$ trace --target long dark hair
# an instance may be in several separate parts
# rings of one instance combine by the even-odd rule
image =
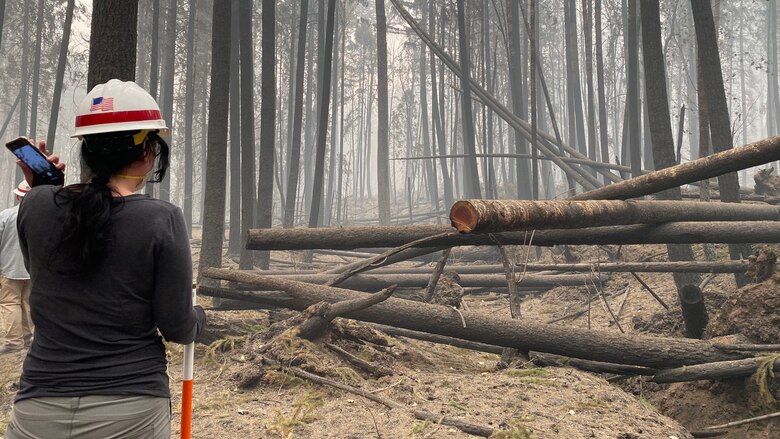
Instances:
[[[167,143],[155,132],[150,133],[137,145],[133,137],[141,131],[125,131],[119,132],[85,135],[81,143],[81,154],[83,161],[94,174],[88,183],[73,184],[60,188],[55,195],[55,203],[66,211],[59,246],[59,250],[69,267],[60,267],[60,272],[83,271],[91,265],[103,252],[107,243],[111,241],[111,211],[122,205],[123,198],[118,196],[118,203],[113,202],[112,189],[108,187],[109,178],[128,165],[140,159],[145,151],[158,156],[158,166],[148,183],[157,183],[163,179],[168,167],[169,151]]]

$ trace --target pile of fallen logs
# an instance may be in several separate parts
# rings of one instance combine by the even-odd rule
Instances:
[[[538,246],[712,243],[780,243],[780,206],[710,202],[627,200],[780,158],[780,136],[607,186],[561,201],[461,200],[452,207],[450,217],[453,227],[437,225],[295,229],[259,229],[247,231],[246,247],[251,250],[352,250],[363,259],[323,271],[307,270],[242,271],[210,268],[201,273],[200,295],[307,312],[297,334],[312,340],[337,317],[363,321],[389,334],[500,354],[524,353],[537,365],[569,365],[586,370],[621,375],[644,375],[658,383],[748,376],[760,368],[780,371],[779,356],[761,357],[756,352],[780,351],[780,346],[718,344],[714,341],[625,334],[599,287],[610,272],[629,272],[667,310],[669,306],[639,277],[638,272],[699,273],[732,273],[743,276],[749,266],[746,261],[611,262],[551,264],[520,262],[509,256],[506,245]],[[621,332],[581,329],[520,319],[520,296],[558,286],[587,288],[589,301],[594,290]],[[508,292],[512,319],[464,309],[458,301],[432,303],[432,294],[443,272],[453,246],[488,246],[498,248],[502,264],[450,265],[446,274],[455,273],[457,285],[465,293],[479,291]],[[700,335],[708,321],[701,293],[706,281],[679,289],[679,302],[670,306],[681,307],[687,334]],[[388,266],[442,251],[435,268]]]

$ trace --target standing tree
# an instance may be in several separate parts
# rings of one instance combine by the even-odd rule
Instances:
[[[641,25],[642,31],[643,51],[645,63],[645,84],[649,118],[650,134],[652,139],[653,155],[655,170],[677,165],[669,111],[665,69],[665,61],[662,48],[659,0],[646,0],[641,3]],[[673,261],[690,261],[694,259],[691,244],[668,244],[667,248],[669,253],[669,259]],[[679,295],[686,285],[698,285],[698,277],[690,273],[673,273]],[[682,199],[679,187],[656,194],[658,199],[678,200]]]
[[[227,116],[229,104],[225,86],[229,82],[230,70],[230,33],[231,3],[226,1],[214,1],[213,6],[211,75],[209,102],[209,114],[206,169],[202,247],[198,272],[202,273],[206,267],[220,267],[222,260],[222,247],[225,223],[226,177]]]
[[[520,23],[518,4],[516,0],[507,0],[507,17],[509,38],[508,45],[509,83],[513,113],[523,120],[527,120],[525,100],[521,84],[522,72],[521,52]],[[518,199],[532,199],[532,194],[530,181],[531,171],[528,161],[523,159],[515,159],[516,189],[516,195]],[[515,146],[515,154],[529,154],[527,139],[523,134],[516,131],[514,136]]]
[[[465,157],[464,162],[464,194],[466,198],[481,198],[476,152],[474,126],[471,97],[469,44],[465,22],[465,8],[463,0],[457,0],[460,63],[462,78],[462,89],[461,98],[464,150]]]
[[[641,166],[640,113],[638,67],[639,63],[638,58],[639,45],[638,47],[637,16],[637,0],[628,0],[627,29],[627,92],[628,136],[629,147],[627,152],[630,157],[631,172],[633,177],[637,177],[641,175]],[[626,158],[622,156],[622,160],[625,162]]]
[[[273,178],[275,149],[276,73],[276,59],[275,0],[263,0],[262,11],[261,103],[260,126],[260,150],[257,192],[257,227],[268,228],[272,227],[273,199]],[[252,99],[253,80],[252,76],[251,43],[251,26],[242,36],[248,47],[249,57],[245,56],[242,46],[242,86],[245,99]],[[245,108],[242,101],[242,130],[247,123],[253,129],[246,128],[247,135],[245,139],[247,143],[254,140],[248,136],[254,131],[252,123],[254,118],[251,108]],[[264,269],[268,267],[269,259],[269,252],[262,252],[260,256],[260,266]],[[246,18],[243,22],[250,26],[250,19]]]
[[[175,71],[176,71],[176,46],[177,0],[170,0],[168,6],[166,22],[165,44],[164,55],[165,55],[161,78],[161,91],[162,113],[169,128],[173,131],[173,111]],[[158,197],[162,200],[166,201],[170,200],[170,188],[171,176],[166,174],[166,178],[161,181],[159,185]],[[171,134],[169,141],[172,147],[174,137]]]
[[[75,0],[68,0],[63,28],[63,33],[61,41],[56,74],[53,97],[47,135],[47,147],[50,152],[54,152],[55,141],[62,90],[64,80],[65,68],[67,64],[67,56],[72,22],[75,4]]]
[[[134,80],[135,74],[138,0],[93,0],[89,54],[87,87],[90,91],[95,85],[106,82],[111,79]]]
[[[330,87],[332,67],[335,13],[335,0],[328,0],[323,59],[321,77],[323,87],[319,94],[316,155],[311,208],[310,209],[309,227],[317,227],[322,223],[321,210],[323,194],[324,166],[327,136],[330,94]]]
[[[194,106],[194,92],[195,86],[194,81],[195,73],[194,64],[196,13],[197,0],[189,0],[188,24],[186,46],[185,96],[184,124],[185,126],[184,149],[184,194],[183,211],[189,235],[192,236],[193,198],[193,128]]]
[[[240,13],[239,9],[241,0],[232,0],[231,19],[231,40],[229,94],[229,207],[228,253],[232,256],[240,255],[241,237],[240,224],[242,215],[240,194],[241,186],[241,172],[240,163],[241,159],[240,142],[241,129],[240,108],[240,69],[239,65],[240,39]]]
[[[35,49],[33,57],[32,85],[31,96],[30,127],[30,135],[34,138],[38,138],[37,134],[38,108],[39,95],[40,75],[42,36],[44,16],[43,12],[44,6],[44,0],[39,0],[37,8]]]
[[[388,100],[387,57],[386,20],[384,0],[376,0],[377,52],[377,87],[378,109],[377,171],[379,222],[382,226],[390,223],[390,187],[388,121]]]
[[[300,5],[299,28],[296,59],[294,108],[292,140],[288,162],[288,179],[284,214],[283,219],[283,227],[289,228],[294,225],[299,166],[300,162],[301,134],[303,103],[303,85],[305,69],[305,61],[308,7],[308,0],[301,0]]]
[[[710,0],[692,0],[691,4],[699,53],[699,57],[709,120],[711,139],[714,152],[722,152],[732,148],[733,144],[728,106],[725,93],[714,21]],[[740,202],[739,185],[737,173],[733,172],[718,176],[721,202]],[[732,259],[746,259],[753,253],[750,244],[729,244],[729,251]],[[738,286],[743,286],[749,281],[744,274],[736,273],[735,278]]]

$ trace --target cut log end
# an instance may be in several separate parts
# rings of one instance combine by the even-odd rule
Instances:
[[[451,225],[457,229],[460,233],[470,233],[476,228],[479,216],[478,213],[472,204],[467,201],[458,201],[451,207],[450,215]]]

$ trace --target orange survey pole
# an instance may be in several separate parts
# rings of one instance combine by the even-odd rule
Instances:
[[[193,342],[184,346],[183,370],[182,385],[182,392],[181,431],[181,439],[191,439],[192,416],[194,361],[194,351],[195,343]],[[196,290],[194,287],[192,291],[193,297],[193,306],[195,302]]]

